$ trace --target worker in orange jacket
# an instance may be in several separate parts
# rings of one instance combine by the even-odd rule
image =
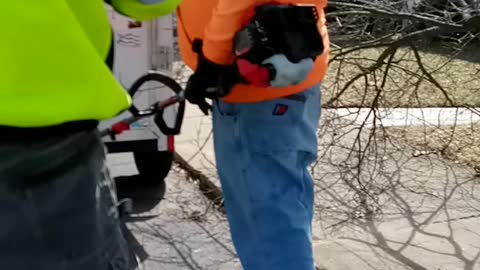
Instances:
[[[277,54],[261,63],[270,63],[275,67],[276,77],[270,79],[266,85],[234,81],[240,73],[236,55],[234,37],[245,25],[245,19],[256,7],[271,4],[266,1],[254,0],[230,1],[224,0],[184,0],[177,10],[180,53],[185,63],[194,71],[187,83],[186,96],[190,103],[198,105],[206,115],[211,106],[213,117],[214,145],[217,169],[224,194],[226,212],[234,246],[245,270],[294,270],[314,270],[312,247],[312,227],[314,192],[313,179],[306,168],[317,158],[317,132],[321,107],[320,84],[327,72],[329,42],[324,11],[326,0],[278,0],[274,5],[309,4],[315,7],[317,15],[315,31],[321,39],[323,50],[314,60],[304,59],[311,66],[301,79],[289,85],[279,82],[282,74],[292,74],[292,62],[287,60],[283,54]],[[212,101],[210,106],[207,99]]]

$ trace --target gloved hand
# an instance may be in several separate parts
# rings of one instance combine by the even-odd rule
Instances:
[[[192,104],[197,105],[206,116],[211,106],[205,99],[214,99],[228,95],[236,81],[237,75],[236,69],[234,65],[220,65],[206,59],[202,51],[202,40],[196,39],[193,43],[193,51],[197,53],[198,57],[198,62],[196,70],[189,78],[185,89],[185,98]]]

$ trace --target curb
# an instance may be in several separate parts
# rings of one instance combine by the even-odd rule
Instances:
[[[200,171],[191,166],[178,152],[174,152],[173,160],[179,167],[181,169],[187,173],[187,179],[196,180],[199,188],[203,195],[215,205],[217,210],[223,213],[225,213],[223,197],[223,194],[220,188],[215,185],[209,178]]]

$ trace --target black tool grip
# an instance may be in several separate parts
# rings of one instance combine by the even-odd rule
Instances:
[[[151,81],[155,81],[160,83],[164,85],[175,93],[175,95],[179,95],[184,89],[172,78],[166,75],[156,71],[155,72],[151,72],[143,76],[136,80],[129,90],[129,93],[132,99],[141,87],[144,84]],[[157,125],[162,132],[166,135],[179,135],[183,121],[184,114],[185,108],[185,100],[178,100],[179,105],[178,110],[175,121],[174,127],[170,128],[165,122],[163,117],[164,109],[159,109],[154,116],[154,120]],[[137,108],[132,104],[129,110],[134,116],[140,116],[146,113],[146,111],[142,111]]]

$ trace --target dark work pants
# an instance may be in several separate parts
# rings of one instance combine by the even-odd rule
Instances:
[[[6,142],[0,140],[0,269],[11,270],[105,270],[109,269],[124,270],[128,265],[126,244],[121,233],[116,205],[116,196],[114,184],[105,165],[105,153],[103,144],[96,131],[86,131],[62,137],[50,137],[46,139],[33,139],[29,142],[10,140]]]

